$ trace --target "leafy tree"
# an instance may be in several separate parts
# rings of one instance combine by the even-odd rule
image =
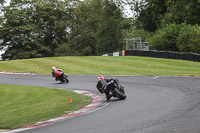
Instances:
[[[3,16],[2,12],[2,8],[5,2],[5,0],[0,0],[0,26],[2,24],[3,20],[2,14]]]
[[[137,28],[141,28],[146,30],[152,32],[156,31],[160,26],[160,22],[163,18],[165,14],[167,11],[167,2],[169,1],[163,0],[141,0],[134,3],[134,7],[133,9],[135,13],[135,25]]]
[[[182,24],[181,27],[179,34],[177,38],[177,41],[176,42],[180,52],[187,52],[200,53],[200,26],[198,25],[193,25],[193,26],[189,24]]]
[[[113,50],[118,50],[122,48],[121,38],[121,30],[130,27],[129,21],[124,21],[126,20],[122,18],[122,13],[120,9],[116,5],[116,3],[104,1],[105,0],[86,0],[82,2],[79,2],[78,6],[72,11],[72,17],[71,24],[70,28],[69,41],[61,46],[62,47],[55,49],[58,51],[63,51],[57,54],[58,55],[99,55],[103,53],[101,51],[99,54],[100,48],[105,49],[104,52],[108,52],[106,50],[112,51]],[[106,45],[110,45],[111,48],[108,49]],[[105,40],[105,42],[109,42],[109,44],[105,44],[103,40]]]
[[[162,0],[158,1],[152,0],[142,0],[135,3],[134,4],[135,17],[134,20],[134,25],[136,33],[139,33],[138,29],[143,29],[147,31],[154,32],[153,37],[147,38],[150,44],[150,48],[152,49],[168,51],[189,52],[195,52],[199,53],[199,46],[197,42],[199,41],[199,35],[200,15],[200,1],[196,0]],[[124,35],[130,35],[126,31]]]
[[[70,27],[69,41],[68,43],[63,45],[67,51],[64,53],[59,53],[62,55],[96,55],[96,41],[95,34],[97,30],[99,19],[100,19],[99,14],[101,14],[102,10],[102,5],[103,1],[101,0],[85,0],[87,1],[80,2],[76,8],[72,10],[72,17]],[[60,48],[56,49],[59,50]]]
[[[68,16],[66,8],[65,3],[61,1],[52,1],[50,0],[49,2],[45,1],[43,1],[36,5],[36,7],[37,11],[35,15],[35,19],[38,23],[39,24],[37,30],[37,31],[39,34],[39,42],[44,46],[42,50],[42,53],[46,53],[45,56],[54,56],[55,49],[61,44],[67,41],[66,35],[67,23]]]
[[[97,41],[96,50],[97,48],[97,54],[100,55],[106,53],[117,51],[122,49],[122,43],[121,45],[122,35],[122,27],[121,23],[123,20],[122,13],[121,11],[114,3],[110,2],[106,2],[104,6],[104,7],[99,24],[99,28],[98,26],[96,37]]]
[[[167,51],[186,52],[200,53],[200,26],[196,25],[191,26],[193,25],[182,23],[184,24],[171,24],[162,29],[158,30],[154,35],[152,38],[148,38],[147,40],[149,41],[151,45],[150,44],[151,49]]]
[[[1,48],[6,47],[7,49],[4,55],[3,54],[3,59],[15,59],[19,57],[19,58],[26,57],[28,53],[32,43],[32,39],[34,35],[35,34],[31,34],[32,30],[34,30],[34,25],[29,22],[33,23],[33,21],[27,18],[30,16],[26,15],[31,13],[27,10],[25,8],[20,10],[15,7],[11,8],[13,4],[13,0],[11,3],[11,6],[3,8],[5,13],[4,16],[6,21],[7,22],[3,24],[1,30],[0,28],[1,38],[4,41],[2,42],[4,43],[0,44]],[[23,51],[25,51],[24,55],[23,56]]]
[[[159,30],[154,33],[153,37],[147,39],[147,41],[148,41],[150,45],[150,49],[166,51],[175,51],[179,52],[179,47],[177,45],[177,39],[180,33],[181,27],[181,25],[171,24],[169,25],[165,28]]]
[[[121,1],[115,0],[87,0],[83,1],[75,0],[67,0],[63,1],[57,0],[12,0],[9,7],[3,7],[4,17],[4,22],[0,28],[0,40],[4,40],[0,45],[0,49],[6,48],[6,52],[3,56],[3,59],[8,59],[31,58],[48,56],[63,55],[95,55],[103,53],[122,49],[122,33],[122,29],[127,29],[130,27],[129,22],[122,17],[122,9],[125,4],[130,4],[132,0],[125,0]],[[102,50],[101,48],[105,49],[107,50]]]
[[[0,8],[5,2],[5,0],[0,0]]]
[[[169,1],[168,4],[168,10],[165,15],[161,22],[162,27],[164,27],[168,24],[173,23],[180,24],[184,23],[194,25],[196,24],[200,25],[200,1],[196,0],[189,0],[191,1],[185,0],[178,0],[174,1]]]
[[[66,35],[67,23],[64,22],[68,19],[68,14],[67,10],[70,4],[65,1],[49,0],[28,0],[22,1],[16,0],[12,0],[9,6],[3,8],[4,14],[4,18],[5,22],[0,29],[0,39],[4,40],[0,45],[0,49],[6,48],[6,52],[3,55],[3,59],[9,59],[28,58],[48,56],[55,56],[55,49],[62,43],[67,41]]]
[[[185,0],[158,0],[160,1],[152,0],[141,0],[134,3],[135,19],[135,26],[138,28],[142,28],[149,31],[153,32],[155,31],[159,28],[165,27],[169,24],[173,23],[180,24],[185,23],[194,25],[196,24],[200,24],[200,2],[197,0],[189,0],[191,1]]]
[[[123,10],[126,5],[133,6],[134,3],[136,3],[132,0],[103,0],[107,3],[111,3],[110,2],[115,4],[116,6],[122,10]]]

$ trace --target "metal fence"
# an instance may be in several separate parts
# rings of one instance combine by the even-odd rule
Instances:
[[[141,38],[139,37],[135,37],[133,38],[126,38],[126,50],[149,50],[149,43],[147,42],[142,42]]]

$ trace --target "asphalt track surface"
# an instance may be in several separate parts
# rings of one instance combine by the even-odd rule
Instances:
[[[125,87],[125,91],[127,95],[127,99],[123,100],[111,99],[110,104],[100,110],[84,115],[62,121],[49,125],[24,131],[24,133],[200,133],[200,77],[170,77],[148,76],[111,76],[119,79],[120,83]],[[0,84],[22,85],[29,86],[38,86],[68,89],[89,90],[87,91],[97,92],[96,88],[97,76],[81,76],[69,75],[70,84],[61,84],[57,82],[49,75],[37,75],[33,76],[23,75],[10,75],[0,74]],[[108,78],[110,76],[104,76]]]

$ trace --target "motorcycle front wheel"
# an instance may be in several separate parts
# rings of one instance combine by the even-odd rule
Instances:
[[[116,95],[119,99],[124,100],[126,99],[126,95],[121,92],[116,88],[113,89],[115,90],[113,90]]]
[[[63,78],[64,79],[66,83],[70,83],[69,82],[67,75],[64,75]]]

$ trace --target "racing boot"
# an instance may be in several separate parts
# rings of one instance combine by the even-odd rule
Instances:
[[[109,99],[114,95],[110,94],[106,93],[105,92],[107,101],[111,100]]]

